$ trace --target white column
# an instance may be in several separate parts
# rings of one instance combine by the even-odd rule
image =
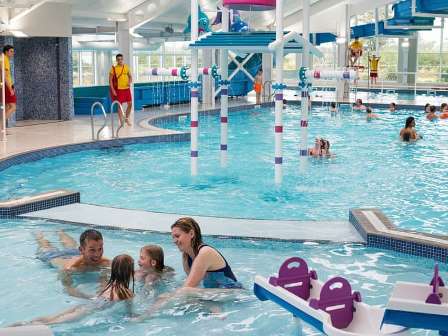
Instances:
[[[228,49],[221,49],[220,54],[221,84],[221,101],[220,124],[220,159],[221,167],[226,167],[227,165],[228,157],[227,153],[228,147],[228,83],[227,85],[228,77]],[[228,32],[229,22],[229,11],[227,7],[223,6],[222,9],[222,29],[224,32]]]
[[[338,43],[338,64],[339,68],[349,67],[347,52],[347,47],[350,42],[351,33],[350,30],[350,4],[345,4],[344,12],[339,21],[338,36],[345,41]],[[349,81],[337,81],[336,92],[336,101],[349,100]]]
[[[275,130],[275,156],[274,160],[275,182],[277,184],[281,184],[283,175],[282,170],[283,157],[282,154],[283,130],[282,114],[283,112],[283,59],[284,55],[283,44],[277,48],[275,55],[276,68],[275,69],[275,81],[276,79],[275,88]],[[283,0],[276,0],[276,40],[283,39]]]
[[[378,8],[375,8],[375,13],[374,11],[375,17],[375,55],[378,56],[379,56],[379,12]]]
[[[191,175],[195,177],[198,173],[198,97],[199,93],[198,88],[198,49],[192,47],[191,56],[191,74],[190,78],[191,82],[191,149],[190,156],[191,154]],[[191,41],[193,42],[198,39],[198,0],[191,0]]]
[[[133,56],[132,37],[129,31],[129,22],[119,22],[117,35],[118,49],[119,53],[123,54],[124,59],[125,63],[129,65],[131,72],[134,71],[133,66]],[[133,82],[130,87],[132,95],[132,108],[130,118],[132,125],[135,125],[134,101],[134,85]]]
[[[308,125],[309,103],[309,93],[308,82],[302,82],[301,99],[301,119],[300,126],[301,126],[299,155],[300,157],[300,165],[303,170],[305,168],[308,151]],[[310,23],[309,16],[310,18],[310,5],[309,0],[303,0],[303,37],[306,42],[303,49],[302,62],[302,67],[309,68],[309,54],[310,50],[309,45]]]
[[[212,97],[212,91],[213,79],[211,75],[202,75],[202,104],[204,104],[207,106],[211,106],[213,101],[214,97]],[[208,67],[210,68],[213,64],[212,49],[203,49],[202,52],[203,61],[203,65],[204,67]]]

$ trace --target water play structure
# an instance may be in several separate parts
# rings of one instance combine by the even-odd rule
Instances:
[[[385,309],[363,303],[360,292],[353,291],[350,284],[345,278],[337,276],[330,279],[324,283],[318,280],[317,272],[309,269],[306,261],[298,257],[293,257],[286,260],[281,266],[277,276],[272,276],[267,279],[260,276],[255,276],[254,289],[255,295],[262,301],[271,300],[293,314],[293,316],[311,325],[320,331],[330,336],[357,335],[404,335],[409,334],[407,328],[416,328],[440,331],[440,335],[448,335],[448,292],[441,279],[436,264],[433,279],[429,285],[423,284],[398,282],[395,286],[388,304]]]

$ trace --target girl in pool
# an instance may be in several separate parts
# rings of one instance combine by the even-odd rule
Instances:
[[[429,113],[430,111],[431,104],[427,103],[426,103],[424,107],[424,111],[425,113]]]
[[[431,121],[432,121],[438,118],[438,116],[436,114],[436,106],[431,106],[429,107],[429,111],[426,115],[426,118]]]
[[[338,111],[337,106],[336,108],[336,103],[334,102],[332,102],[330,106],[330,109],[331,115],[335,115]]]
[[[135,279],[139,281],[143,281],[146,285],[150,285],[161,279],[166,275],[173,275],[174,271],[171,267],[164,265],[164,254],[163,250],[160,246],[156,245],[148,245],[141,248],[140,253],[138,264],[140,268],[135,272]]]
[[[365,110],[367,106],[363,105],[362,99],[357,98],[355,103],[353,107],[353,110],[359,110],[357,111],[364,110]]]
[[[311,147],[308,152],[310,156],[317,157],[327,157],[332,156],[329,149],[330,147],[330,143],[329,141],[322,138],[316,138],[315,141],[315,145],[312,149]]]
[[[441,110],[440,118],[443,119],[448,119],[448,104],[445,104]]]
[[[96,310],[106,308],[109,303],[119,301],[132,299],[134,296],[134,260],[129,255],[123,254],[113,258],[110,279],[100,294],[94,298],[92,303],[87,305],[80,305],[67,310],[52,316],[39,318],[35,319],[30,322],[20,323],[15,324],[12,326],[17,326],[29,324],[58,324],[76,320]],[[132,280],[132,289],[130,289],[130,284]]]
[[[408,142],[415,141],[422,138],[420,135],[418,135],[415,129],[415,121],[414,117],[411,116],[406,119],[405,127],[400,131],[400,137],[402,141]]]

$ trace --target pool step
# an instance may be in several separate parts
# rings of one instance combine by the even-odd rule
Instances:
[[[268,239],[294,241],[317,241],[340,242],[365,242],[361,236],[349,221],[291,221],[226,218],[199,216],[190,216],[195,218],[201,226],[203,235],[234,237],[249,239]],[[180,217],[189,216],[184,214],[173,214],[124,209],[81,203],[77,203],[28,213],[20,216],[32,218],[47,219],[60,222],[81,224],[107,228],[113,228],[170,233],[170,226]]]

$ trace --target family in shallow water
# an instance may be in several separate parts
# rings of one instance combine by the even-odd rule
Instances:
[[[38,318],[31,321],[18,323],[13,326],[28,324],[55,324],[75,320],[109,304],[116,301],[128,300],[134,298],[134,281],[141,281],[148,285],[153,285],[173,275],[175,271],[170,267],[165,265],[163,249],[157,245],[148,245],[141,248],[138,263],[139,268],[135,271],[133,258],[127,254],[118,255],[111,261],[103,256],[103,238],[100,232],[91,228],[81,234],[78,248],[75,241],[63,231],[58,232],[63,249],[56,249],[40,232],[35,235],[39,246],[38,258],[49,263],[60,270],[62,275],[61,279],[68,293],[74,296],[92,299],[92,304],[77,306],[52,316]],[[225,258],[219,251],[203,242],[200,226],[193,218],[185,217],[177,220],[171,227],[171,235],[174,243],[182,254],[182,260],[183,268],[187,276],[182,287],[173,293],[162,295],[148,310],[148,314],[166,304],[171,298],[188,293],[192,293],[198,287],[217,289],[241,289],[242,287]],[[100,271],[105,272],[110,268],[110,278],[101,288],[97,295],[92,298],[80,292],[72,286],[70,276],[72,272]],[[146,315],[138,318],[143,320]]]

